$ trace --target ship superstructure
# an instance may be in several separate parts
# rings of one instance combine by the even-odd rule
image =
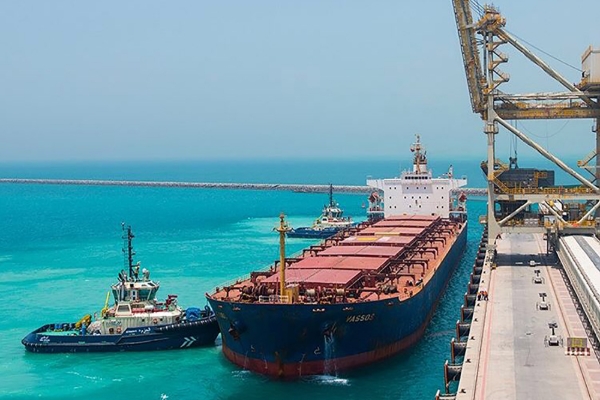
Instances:
[[[438,215],[444,218],[448,218],[451,212],[458,211],[459,206],[453,202],[457,200],[450,194],[467,184],[466,178],[455,179],[453,175],[453,169],[451,165],[444,177],[434,178],[432,172],[429,168],[425,151],[420,141],[420,136],[417,134],[415,143],[411,146],[411,150],[414,154],[413,165],[411,170],[401,172],[400,177],[385,179],[367,179],[367,185],[384,192],[384,217],[406,214],[429,215]]]

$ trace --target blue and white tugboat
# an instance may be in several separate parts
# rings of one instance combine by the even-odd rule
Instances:
[[[317,218],[311,227],[300,227],[287,231],[287,237],[294,238],[324,239],[332,236],[341,230],[348,228],[355,225],[350,217],[344,217],[343,212],[338,203],[333,200],[333,185],[330,185],[329,192],[329,204],[324,206],[321,216]]]
[[[139,274],[140,263],[133,264],[132,228],[123,224],[126,264],[130,270],[128,274],[122,269],[118,276],[119,281],[111,287],[114,303],[112,307],[108,306],[110,293],[107,294],[105,305],[98,316],[96,312],[93,319],[89,313],[76,322],[49,323],[28,334],[21,342],[27,350],[40,353],[89,352],[134,351],[180,349],[212,345],[219,333],[219,329],[214,312],[207,306],[203,309],[195,308],[182,309],[177,303],[177,295],[169,295],[164,302],[157,301],[156,295],[160,286],[159,282],[151,280],[149,271],[144,268]]]

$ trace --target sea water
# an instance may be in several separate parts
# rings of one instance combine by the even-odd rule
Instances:
[[[333,376],[318,376],[285,383],[251,373],[229,363],[221,353],[220,338],[214,346],[178,351],[84,354],[34,354],[26,352],[20,341],[30,331],[48,322],[78,321],[83,315],[99,311],[104,305],[108,289],[124,266],[121,221],[133,226],[136,259],[161,283],[160,298],[177,293],[182,306],[205,306],[205,293],[252,270],[264,268],[278,258],[278,236],[273,230],[282,211],[292,226],[310,225],[328,201],[327,195],[273,191],[132,187],[110,187],[0,184],[0,397],[14,399],[267,399],[279,397],[290,399],[326,398],[331,399],[430,399],[443,385],[443,362],[449,358],[450,343],[482,230],[476,219],[485,212],[485,199],[469,199],[468,247],[422,340],[416,346],[386,361]],[[400,165],[395,161],[313,161],[141,163],[0,164],[0,177],[167,180],[225,182],[341,184],[361,185],[368,174],[377,177],[398,176]],[[334,194],[346,214],[364,220],[366,195]],[[454,164],[454,174],[476,177],[469,186],[483,186],[477,161]],[[301,239],[287,240],[287,254],[294,254],[315,241]],[[439,162],[435,174],[442,174],[449,163]]]

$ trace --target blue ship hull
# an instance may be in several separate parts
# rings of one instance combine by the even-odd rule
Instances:
[[[221,301],[208,297],[211,307],[215,310],[222,334],[223,352],[230,361],[249,370],[276,377],[291,378],[305,375],[326,374],[371,363],[391,356],[413,345],[423,334],[452,273],[459,262],[466,245],[467,228],[465,223],[461,232],[429,282],[414,296],[402,301],[397,298],[375,301],[335,304],[265,304]]]
[[[219,328],[215,316],[211,316],[195,321],[170,324],[128,328],[122,334],[104,335],[80,334],[72,330],[73,334],[49,334],[50,330],[57,326],[65,327],[70,330],[74,324],[68,323],[62,324],[47,324],[28,334],[22,341],[26,349],[32,352],[41,353],[111,352],[124,351],[143,351],[181,349],[212,345],[219,333]]]

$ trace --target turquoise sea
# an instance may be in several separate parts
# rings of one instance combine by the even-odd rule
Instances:
[[[278,257],[278,237],[272,230],[283,211],[292,226],[309,225],[327,201],[327,195],[271,191],[30,185],[0,184],[0,291],[3,304],[0,313],[0,397],[10,399],[242,399],[312,399],[431,399],[443,385],[443,362],[449,358],[449,347],[481,233],[477,219],[485,210],[485,199],[476,197],[468,201],[470,223],[467,252],[451,280],[421,343],[404,353],[382,363],[334,376],[320,376],[292,382],[275,381],[238,369],[222,357],[219,340],[214,347],[177,351],[106,354],[32,354],[25,351],[19,340],[30,331],[47,322],[78,320],[85,314],[101,310],[108,289],[123,266],[121,221],[131,225],[135,234],[136,259],[161,283],[160,297],[175,293],[183,306],[205,306],[205,293],[226,282],[268,265]],[[241,161],[0,164],[0,177],[161,180],[268,183],[363,184],[366,176],[391,177],[410,165],[408,157],[404,163],[392,160],[350,161]],[[344,211],[358,220],[364,218],[365,195],[335,194]],[[470,187],[484,187],[478,161],[453,162],[455,175],[471,177]],[[288,240],[288,255],[314,242],[309,240]],[[444,173],[450,162],[439,162],[433,165],[435,175]]]

